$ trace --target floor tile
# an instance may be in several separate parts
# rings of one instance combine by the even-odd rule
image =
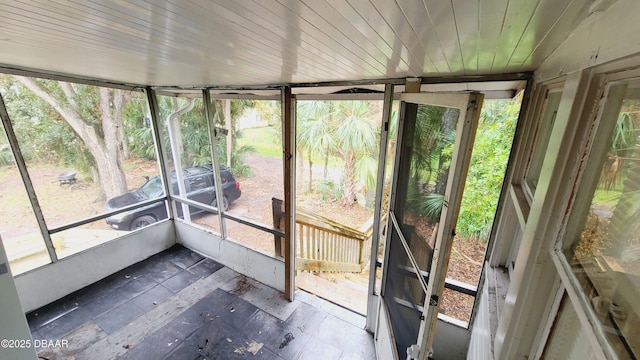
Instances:
[[[254,359],[281,359],[261,343],[249,338],[241,332],[235,329],[227,329],[224,338],[215,344],[212,349],[209,350],[206,355],[215,359],[245,359],[249,358]]]
[[[34,330],[72,311],[78,307],[77,296],[72,294],[43,307],[26,315],[31,330]]]
[[[244,300],[238,298],[230,304],[217,314],[217,318],[218,318],[239,329],[249,320],[251,316],[259,310],[258,308]]]
[[[286,359],[293,359],[302,350],[309,339],[309,335],[305,334],[301,329],[293,326],[288,326],[287,323],[259,309],[242,328],[243,332],[252,339],[262,344],[276,355]]]
[[[159,284],[154,287],[135,297],[131,301],[146,312],[159,304],[163,302],[173,294],[170,290]]]
[[[124,270],[130,276],[145,276],[159,282],[161,282],[176,274],[184,269],[174,264],[170,261],[172,257],[171,253],[165,252],[150,257],[136,264],[135,264]]]
[[[81,307],[88,311],[91,315],[94,318],[116,307],[128,301],[126,297],[119,292],[113,289],[97,289],[94,291],[85,293],[79,296],[78,301]]]
[[[301,351],[295,359],[298,360],[305,360],[328,359],[337,360],[341,358],[342,352],[339,348],[330,344],[324,342],[314,337],[311,337],[304,347],[303,351]]]
[[[216,358],[212,355],[212,351],[217,343],[221,341],[225,341],[232,333],[237,332],[232,326],[223,322],[210,322],[200,328],[186,339],[172,352],[165,357],[165,359],[178,360],[184,359],[186,360]]]
[[[174,359],[316,359],[375,359],[373,337],[357,325],[363,319],[349,316],[348,311],[306,293],[298,291],[297,301],[287,302],[280,293],[256,281],[243,276],[236,276],[234,281],[227,281],[192,305],[173,313],[164,326],[137,343],[126,352],[118,345],[121,360]],[[97,341],[108,344],[111,338],[121,340],[127,331],[141,331],[127,325],[144,313],[157,309],[156,305],[174,298],[177,293],[199,280],[210,276],[222,268],[220,264],[180,246],[175,246],[74,293],[27,315],[34,339],[61,339],[65,336],[78,344],[77,355]],[[45,349],[41,349],[42,354],[49,356]],[[107,353],[104,358],[116,357]]]
[[[182,290],[196,281],[200,279],[198,276],[187,271],[182,271],[170,278],[161,283],[164,286],[174,293],[176,293]]]
[[[352,358],[375,359],[375,353],[373,350],[373,336],[364,330],[353,325],[332,315],[327,315],[320,325],[314,336],[328,344],[330,344],[342,350],[343,354],[349,354]]]
[[[135,345],[126,353],[135,358],[144,359],[160,359],[162,358],[175,349],[182,343],[183,339],[180,339],[166,327],[155,332],[139,343]]]
[[[126,298],[131,299],[139,295],[156,286],[158,283],[149,278],[145,276],[137,276],[131,278],[130,281],[121,286],[116,289],[119,293],[126,297]]]
[[[101,315],[94,320],[99,327],[108,334],[112,334],[136,318],[144,313],[144,311],[133,303],[134,302],[129,301]]]
[[[188,271],[200,277],[200,278],[204,278],[212,274],[224,266],[208,258],[206,258],[188,268]]]
[[[117,358],[116,360],[141,360],[132,355],[128,353],[125,353],[125,354]],[[146,358],[141,358],[144,359],[148,359]]]
[[[186,248],[182,247],[172,247],[169,251],[170,255],[170,262],[183,269],[186,269],[205,258],[203,256],[196,253]]]
[[[38,331],[42,339],[59,340],[63,338],[67,334],[91,320],[91,316],[87,311],[80,307],[76,307],[69,312],[53,321],[45,324],[39,327]]]
[[[316,331],[327,316],[326,313],[310,305],[303,303],[301,303],[298,307],[289,317],[285,322],[286,327],[296,329],[303,333],[311,334]]]

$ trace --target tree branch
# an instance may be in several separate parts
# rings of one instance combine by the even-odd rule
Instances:
[[[97,135],[91,125],[87,124],[75,110],[69,108],[63,104],[47,90],[41,86],[38,82],[31,78],[19,76],[14,76],[14,78],[51,106],[63,117],[76,133],[86,144],[95,143],[97,142]]]
[[[70,83],[61,81],[59,83],[62,90],[65,95],[67,100],[72,107],[77,108],[77,103],[75,100],[77,94],[75,90]]]

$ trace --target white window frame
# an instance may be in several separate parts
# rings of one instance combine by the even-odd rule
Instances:
[[[597,316],[592,309],[589,301],[565,256],[562,251],[568,233],[573,232],[569,228],[570,217],[574,210],[579,210],[579,206],[585,205],[585,201],[592,200],[578,198],[578,190],[583,179],[589,171],[589,165],[579,167],[574,173],[573,181],[568,190],[572,195],[568,202],[563,218],[559,220],[560,224],[559,230],[553,247],[550,251],[552,261],[566,291],[586,333],[592,340],[593,349],[599,358],[617,359],[617,355],[607,340],[603,330],[599,324]],[[593,149],[595,141],[601,135],[599,126],[602,118],[608,96],[609,85],[618,82],[635,80],[640,79],[640,70],[634,70],[614,72],[609,72],[605,68],[594,73],[590,94],[597,95],[586,100],[584,113],[592,114],[589,118],[582,116],[584,138],[578,152],[573,154],[576,161],[588,163],[593,150],[594,155],[600,149]],[[592,111],[587,111],[589,104],[594,105]]]

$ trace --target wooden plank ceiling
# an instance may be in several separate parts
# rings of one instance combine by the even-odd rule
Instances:
[[[0,66],[64,74],[131,84],[186,87],[197,86],[259,85],[409,77],[499,74],[533,70],[563,42],[577,25],[587,17],[592,0],[201,0],[143,1],[139,0],[0,0]]]

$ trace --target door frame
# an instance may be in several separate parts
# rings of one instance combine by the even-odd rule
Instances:
[[[389,211],[387,223],[387,229],[398,225],[394,219],[397,201],[399,197],[398,191],[405,191],[398,187],[400,176],[408,177],[407,157],[403,156],[405,133],[412,130],[416,120],[407,121],[408,117],[416,115],[408,112],[415,111],[406,104],[418,104],[457,108],[460,112],[456,127],[456,138],[447,183],[445,197],[435,244],[428,284],[420,277],[421,285],[426,289],[425,302],[430,304],[423,309],[417,341],[413,356],[423,360],[431,355],[439,304],[439,298],[443,292],[452,243],[455,232],[454,228],[459,213],[464,185],[469,166],[473,144],[480,114],[480,110],[484,97],[482,93],[474,92],[472,93],[404,93],[400,95],[401,102],[392,186],[389,202]],[[392,333],[384,338],[391,340],[383,344],[379,342],[380,346],[392,345],[395,354],[395,343],[392,329],[389,325],[389,314],[382,300],[385,294],[388,267],[383,265],[382,285],[378,307],[377,330],[387,327]],[[388,264],[390,246],[385,246],[384,264]],[[386,244],[390,243],[392,231],[388,230],[386,234]],[[376,333],[376,341],[380,337]]]

